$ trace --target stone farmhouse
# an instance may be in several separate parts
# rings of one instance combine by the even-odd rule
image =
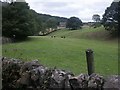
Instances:
[[[60,22],[58,27],[57,25],[57,29],[65,29],[66,27],[66,22],[61,22]]]

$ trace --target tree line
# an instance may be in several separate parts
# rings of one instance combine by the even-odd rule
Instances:
[[[119,32],[120,26],[119,27],[120,23],[120,0],[119,2],[113,1],[110,6],[106,8],[105,13],[103,15],[102,19],[100,19],[100,15],[96,14],[95,13],[92,17],[93,22],[94,20],[94,24],[91,26],[97,27],[103,25],[105,29],[105,30],[109,31],[112,36],[117,37],[119,36]]]
[[[45,32],[46,28],[56,28],[59,22],[64,21],[62,22],[66,22],[67,20],[67,18],[60,17],[43,14],[40,14],[35,11],[31,9],[30,8],[28,4],[29,3],[23,2],[18,2],[12,1],[14,2],[2,2],[2,26],[3,24],[2,29],[2,35],[7,37],[14,38],[14,35],[16,39],[20,39],[25,38],[30,35],[38,35],[40,31]]]
[[[67,27],[71,29],[75,29],[80,28],[80,26],[82,22],[79,18],[73,17],[69,19],[67,18],[62,17],[54,16],[43,14],[38,13],[35,11],[31,9],[30,8],[28,4],[29,3],[23,2],[18,2],[11,0],[11,2],[1,2],[2,4],[2,36],[18,39],[23,39],[27,37],[28,36],[34,35],[38,35],[41,30],[42,33],[46,32],[46,29],[49,28],[54,28],[56,29],[60,22],[70,22],[67,25]],[[70,24],[73,23],[73,25]]]
[[[107,7],[103,16],[102,22],[106,30],[110,32],[113,36],[120,36],[118,35],[119,31],[120,27],[119,29],[120,25],[119,27],[120,23],[120,1],[118,2],[111,2],[113,3],[109,6],[111,7]]]
[[[39,35],[40,30],[43,34],[45,33],[47,29],[52,28],[56,29],[60,22],[66,22],[66,27],[71,30],[73,30],[80,29],[83,24],[81,20],[77,17],[70,17],[69,19],[67,18],[62,17],[54,16],[43,14],[38,13],[30,8],[28,4],[29,3],[23,2],[17,2],[13,0],[9,0],[12,2],[1,2],[0,3],[2,3],[2,36],[18,39],[23,39],[27,37],[28,36]],[[95,26],[99,24],[100,24],[104,25],[105,29],[111,33],[111,34],[115,36],[118,34],[119,28],[118,30],[120,23],[120,2],[111,2],[113,3],[109,6],[111,7],[107,7],[103,16],[102,20],[100,20],[100,16],[97,14],[93,15],[92,19],[96,22],[95,25]]]

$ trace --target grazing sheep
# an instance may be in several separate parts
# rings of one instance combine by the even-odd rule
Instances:
[[[61,36],[61,38],[67,38],[65,36]]]
[[[53,35],[55,36],[51,36],[51,38],[55,38],[57,36]]]

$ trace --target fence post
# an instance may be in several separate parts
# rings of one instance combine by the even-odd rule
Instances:
[[[93,51],[91,49],[87,49],[86,51],[86,55],[87,63],[88,75],[92,75],[90,74],[94,73],[94,58]]]

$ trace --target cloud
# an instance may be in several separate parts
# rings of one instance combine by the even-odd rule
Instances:
[[[120,0],[114,0],[114,2],[119,2]]]
[[[103,15],[106,8],[111,4],[113,0],[26,0],[26,2],[28,2],[31,8],[32,9],[33,9],[37,12],[39,13],[48,14],[56,16],[60,16],[70,18],[68,17],[74,16],[78,17],[83,21],[91,21],[92,19],[92,15],[95,14],[99,14],[101,16]]]
[[[57,3],[59,2],[51,2],[47,3],[49,2],[43,2],[45,3],[41,3],[46,7],[54,8],[58,8],[63,7],[67,5],[67,3],[61,2]]]

